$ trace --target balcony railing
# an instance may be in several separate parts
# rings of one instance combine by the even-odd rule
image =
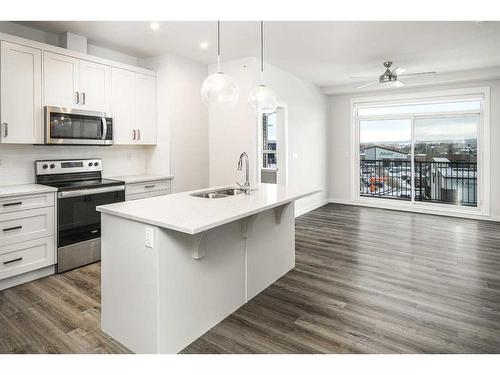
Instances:
[[[425,161],[414,161],[414,182],[415,200],[469,206],[477,206],[477,162],[447,162]],[[405,160],[360,160],[360,195],[366,196],[397,199],[402,200],[411,200],[412,192],[412,162]]]

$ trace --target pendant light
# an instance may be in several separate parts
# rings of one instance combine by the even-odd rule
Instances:
[[[264,84],[264,26],[262,20],[260,23],[260,64],[261,80],[261,84],[252,89],[249,95],[249,103],[252,108],[259,114],[267,114],[275,112],[277,107],[277,98],[275,92]]]
[[[220,21],[217,21],[217,72],[207,77],[201,87],[201,93],[202,101],[210,108],[230,108],[234,106],[238,99],[239,95],[239,90],[237,85],[231,77],[223,73],[221,69],[220,56]]]

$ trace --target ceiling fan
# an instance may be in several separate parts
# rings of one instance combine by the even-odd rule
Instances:
[[[369,87],[373,85],[380,85],[383,87],[401,87],[407,85],[398,78],[402,76],[405,77],[411,76],[422,75],[436,74],[435,71],[422,72],[410,73],[405,73],[407,69],[399,67],[392,69],[390,69],[393,63],[391,61],[387,61],[383,63],[386,70],[383,74],[379,76],[377,81],[370,82],[361,86],[357,87],[357,89],[363,89]],[[370,77],[348,77],[351,78],[357,79],[364,78],[372,78]]]

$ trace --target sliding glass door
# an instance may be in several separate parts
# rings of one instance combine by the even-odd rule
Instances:
[[[394,104],[374,103],[356,106],[354,110],[356,121],[358,140],[358,171],[359,183],[358,196],[364,199],[403,201],[413,205],[423,204],[474,207],[478,206],[481,181],[480,168],[480,144],[479,140],[482,117],[483,98],[477,97],[457,98],[453,100],[428,101]]]
[[[478,197],[477,180],[477,139],[480,117],[479,115],[466,115],[464,116],[456,116],[415,118],[414,125],[415,130],[414,147],[415,183],[416,187],[414,200],[465,206],[477,206]]]
[[[406,200],[411,200],[411,161],[408,157],[411,153],[411,119],[388,119],[386,120],[361,120],[359,124],[360,128],[360,194],[366,196]]]

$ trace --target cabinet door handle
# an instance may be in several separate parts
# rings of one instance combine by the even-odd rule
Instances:
[[[13,230],[22,229],[22,225],[20,225],[18,226],[6,228],[3,229],[4,232],[12,231]]]
[[[20,200],[19,202],[5,203],[4,202],[3,207],[13,206],[17,205],[21,205],[22,203]]]
[[[4,132],[3,137],[7,137],[8,135],[8,123],[6,122],[4,122],[1,124],[3,127]]]
[[[142,139],[141,138],[141,136],[140,129],[137,129],[138,136],[138,140]]]
[[[153,188],[157,185],[153,184],[149,184],[151,185],[145,185],[145,188]]]
[[[20,261],[24,258],[21,257],[7,261],[3,262],[4,265],[10,264],[16,262]]]
[[[133,134],[133,140],[136,140],[136,130],[134,129],[132,130]]]
[[[82,105],[85,105],[86,103],[86,97],[85,92],[83,92],[81,93],[82,97]]]
[[[80,95],[79,92],[75,92],[76,96],[75,94],[75,104],[79,104],[80,99]]]

